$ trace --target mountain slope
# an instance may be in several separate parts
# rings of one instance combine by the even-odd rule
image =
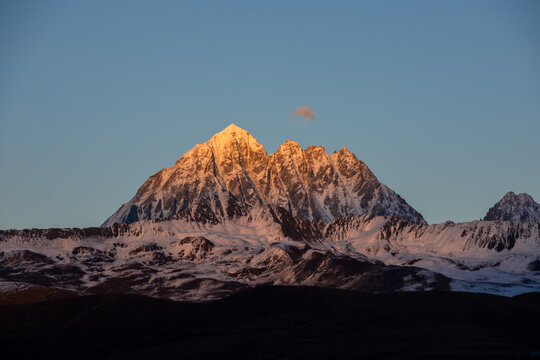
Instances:
[[[173,167],[161,170],[144,183],[133,198],[103,223],[104,227],[119,223],[130,223],[142,220],[170,217],[177,214],[187,214],[202,221],[217,222],[221,220],[247,214],[254,208],[269,204],[273,209],[284,208],[294,216],[308,220],[329,222],[336,218],[364,214],[398,217],[414,223],[426,223],[421,215],[410,206],[397,194],[379,181],[366,165],[345,148],[329,156],[323,147],[311,146],[303,150],[295,141],[287,141],[274,153],[268,155],[262,145],[245,130],[232,124],[203,144],[199,144],[183,155]]]
[[[484,221],[506,221],[525,222],[540,223],[540,204],[536,203],[532,197],[526,193],[516,194],[513,192],[508,192],[504,197],[491,208],[489,210],[484,219]]]
[[[540,224],[480,221],[459,224],[449,223],[432,225],[412,224],[402,219],[367,215],[336,219],[329,223],[311,221],[292,217],[288,211],[275,212],[258,208],[249,214],[216,223],[204,223],[189,217],[147,220],[105,228],[0,231],[0,291],[20,291],[33,286],[54,287],[86,294],[115,293],[132,293],[181,300],[205,300],[224,297],[243,289],[267,284],[280,285],[303,285],[375,291],[447,289],[493,293],[509,295],[540,290],[540,279],[538,275],[540,256]]]

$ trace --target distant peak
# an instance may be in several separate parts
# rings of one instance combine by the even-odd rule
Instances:
[[[504,195],[502,199],[493,206],[488,212],[484,218],[487,221],[503,221],[526,222],[540,223],[540,204],[536,203],[532,197],[532,196],[526,193],[515,194],[512,190]]]
[[[355,154],[349,151],[347,147],[343,147],[342,149],[336,152],[335,150],[331,157],[338,159],[351,159],[355,161],[359,161]]]
[[[237,154],[242,154],[242,156],[247,157],[249,152],[263,153],[266,157],[266,151],[262,145],[247,131],[231,123],[231,124],[208,140],[204,145],[211,148],[214,155],[218,160],[224,158],[232,156],[240,156]]]
[[[240,130],[247,131],[239,127],[233,123],[232,123],[223,130]]]
[[[352,153],[351,153],[347,147],[344,147],[336,153],[340,154],[354,154]],[[333,152],[335,153],[337,152]]]
[[[279,146],[278,151],[281,149],[292,148],[300,148],[301,151],[301,148],[299,144],[299,143],[293,140],[286,140],[284,143]]]
[[[239,127],[233,123],[232,123],[220,132],[217,134],[226,134],[241,133],[245,133],[249,134],[249,132]]]
[[[526,193],[521,193],[517,194],[512,191],[506,193],[502,199],[503,200],[508,200],[527,201],[534,201],[534,200],[531,195],[530,195]]]
[[[233,123],[231,123],[231,124],[221,131],[213,136],[212,139],[222,139],[235,138],[238,136],[252,139],[254,137],[247,131],[239,127]]]
[[[326,152],[325,148],[322,146],[315,145],[311,145],[306,148],[306,152],[308,150],[313,151],[317,151],[315,150],[321,151],[321,150]]]
[[[503,198],[511,198],[516,196],[516,194],[512,191],[510,191],[506,193]]]

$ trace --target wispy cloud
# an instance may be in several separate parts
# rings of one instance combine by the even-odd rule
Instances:
[[[292,114],[298,122],[302,120],[306,123],[310,122],[309,121],[309,120],[314,121],[315,117],[314,113],[312,108],[306,105],[302,106],[295,110]]]

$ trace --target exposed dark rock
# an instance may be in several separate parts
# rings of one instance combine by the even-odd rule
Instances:
[[[527,268],[532,271],[540,271],[540,260],[536,260],[528,264]]]
[[[158,251],[164,249],[161,247],[154,243],[150,243],[152,244],[147,244],[139,247],[129,252],[130,255],[133,255],[141,253]]]
[[[24,263],[43,264],[54,264],[55,261],[44,255],[40,254],[27,250],[22,250],[20,251],[16,251],[12,252],[8,255],[4,255],[4,256],[0,258],[0,265],[23,265]]]
[[[193,237],[187,237],[179,241],[180,245],[190,244],[192,247],[189,252],[186,253],[183,249],[178,254],[181,259],[192,261],[196,259],[202,259],[206,257],[208,253],[210,253],[214,247],[214,244],[209,240],[201,236],[197,236]]]
[[[508,192],[505,196],[490,209],[484,218],[484,221],[504,221],[540,223],[540,204],[536,203],[530,195],[524,193],[516,194],[513,192]]]

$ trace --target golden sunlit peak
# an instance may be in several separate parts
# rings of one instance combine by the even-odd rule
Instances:
[[[235,132],[239,131],[243,132],[247,132],[246,130],[239,127],[233,123],[230,124],[230,125],[226,127],[223,131],[226,132]]]
[[[237,126],[233,123],[232,123],[221,131],[213,136],[209,141],[215,149],[220,148],[232,142],[236,142],[249,143],[250,147],[263,148],[254,137],[247,131]]]
[[[286,140],[285,142],[280,145],[277,151],[280,152],[280,151],[284,151],[284,149],[295,149],[301,151],[302,151],[301,147],[300,147],[299,143],[293,140]]]
[[[236,134],[246,134],[251,136],[251,134],[246,130],[239,127],[233,123],[227,126],[227,127],[217,134],[215,135],[226,135],[228,136]]]
[[[239,127],[233,123],[231,123],[231,124],[221,131],[214,136],[222,137],[225,136],[225,137],[234,136],[237,134],[246,134],[250,136],[252,135],[247,131]]]
[[[239,129],[243,130],[233,123],[230,124],[230,125],[225,128],[225,130]]]

